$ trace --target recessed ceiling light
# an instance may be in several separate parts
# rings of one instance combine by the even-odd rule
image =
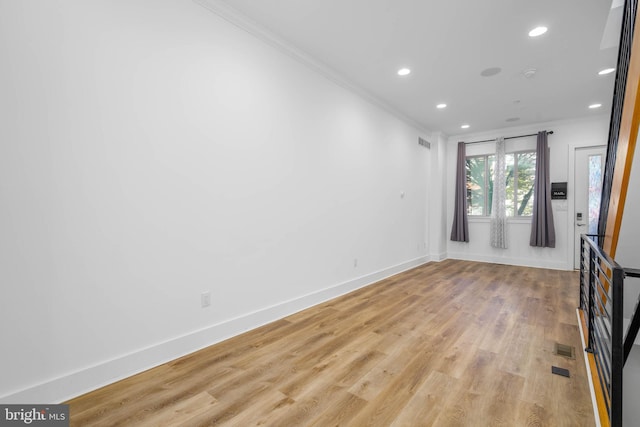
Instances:
[[[615,68],[607,68],[598,72],[599,75],[604,75],[609,74],[615,71]]]
[[[601,107],[603,105],[599,103],[596,103],[589,105],[588,109],[596,109]]]
[[[533,29],[528,33],[529,37],[537,37],[547,32],[548,28],[543,26],[539,26]]]
[[[465,129],[467,129],[471,126],[467,124],[464,124],[460,126],[462,127],[460,128]]]
[[[443,103],[441,103],[437,105],[436,104],[436,108],[441,109],[443,109],[447,107],[447,104]]]
[[[398,70],[397,74],[400,76],[405,76],[410,74],[411,72],[412,71],[408,68],[402,68]]]

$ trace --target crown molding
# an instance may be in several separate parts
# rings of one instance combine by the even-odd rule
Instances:
[[[312,70],[374,105],[393,115],[424,133],[432,133],[423,124],[408,116],[370,92],[310,55],[256,22],[221,0],[192,0],[197,4],[212,12],[225,20],[306,66]]]
[[[561,126],[573,124],[590,123],[609,120],[609,116],[605,114],[599,114],[595,115],[591,114],[585,116],[529,123],[515,126],[491,129],[468,133],[453,134],[448,136],[448,143],[455,144],[461,141],[468,141],[476,139],[487,139],[496,138],[496,135],[507,137],[514,136],[523,133],[535,133],[546,128],[548,130],[555,126]]]

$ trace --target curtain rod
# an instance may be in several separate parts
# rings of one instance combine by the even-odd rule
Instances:
[[[536,134],[530,134],[517,136],[507,137],[504,138],[505,140],[512,139],[527,137],[533,136],[537,136],[537,132]],[[465,145],[472,144],[487,142],[492,142],[497,140],[497,138],[493,138],[495,139],[481,140],[482,141],[465,142]],[[547,131],[547,134],[552,134],[555,132],[553,131]]]

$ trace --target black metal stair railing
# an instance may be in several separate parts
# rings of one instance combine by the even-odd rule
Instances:
[[[624,276],[640,277],[640,271],[632,269],[625,270],[605,253],[601,249],[594,240],[599,236],[589,235],[581,235],[580,308],[585,315],[587,327],[587,352],[592,353],[596,368],[597,381],[594,381],[594,387],[600,388],[611,426],[622,426],[622,382],[624,365],[640,328],[639,297],[628,330],[625,335],[623,319]]]
[[[603,177],[603,181],[598,228],[600,235],[605,233],[612,188],[619,136],[621,125],[628,71],[631,60],[631,50],[633,39],[638,0],[625,0],[621,23],[621,32],[618,49],[618,56],[614,89],[607,146],[607,153]]]

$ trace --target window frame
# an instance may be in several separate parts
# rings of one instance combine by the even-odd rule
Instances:
[[[482,188],[484,198],[483,207],[483,214],[480,215],[476,215],[469,213],[469,208],[467,205],[467,213],[468,217],[477,218],[489,217],[488,208],[489,194],[488,190],[489,164],[489,157],[496,154],[485,154],[483,155],[473,155],[465,157],[465,169],[466,169],[467,161],[468,159],[479,158],[484,158],[484,184]],[[465,171],[465,179],[466,177],[465,187],[469,184],[467,170]]]
[[[477,158],[484,158],[484,185],[482,189],[484,197],[483,214],[479,215],[476,215],[469,213],[469,207],[467,207],[467,214],[469,218],[476,219],[490,218],[489,193],[489,180],[493,178],[490,175],[490,158],[493,157],[495,163],[495,153],[486,154],[470,155],[465,157],[465,168],[468,159]],[[518,183],[519,169],[518,155],[528,153],[536,154],[536,149],[525,149],[522,150],[506,152],[506,154],[514,156],[513,171],[513,215],[507,215],[508,220],[530,219],[532,215],[517,215],[518,199]],[[535,184],[535,168],[534,170],[534,186]],[[464,183],[468,185],[469,181],[468,180]],[[534,166],[537,167],[537,161]],[[467,176],[466,170],[464,175]]]
[[[517,215],[518,199],[518,183],[519,169],[518,154],[534,153],[534,169],[533,184],[535,187],[535,168],[537,168],[537,153],[535,149],[532,150],[522,150],[506,153],[514,155],[514,194],[513,199],[514,205],[514,215],[507,217],[515,219],[522,218],[531,218],[533,214],[529,215]],[[532,196],[535,197],[535,192]]]

